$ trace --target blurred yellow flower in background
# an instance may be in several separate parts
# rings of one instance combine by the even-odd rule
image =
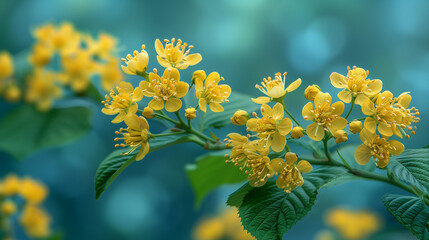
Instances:
[[[52,105],[54,100],[59,98],[63,95],[61,89],[55,80],[56,76],[54,72],[38,68],[29,76],[27,83],[25,95],[26,100],[30,103],[34,103],[40,111],[46,111],[50,109]]]
[[[34,205],[26,205],[23,210],[19,221],[22,225],[27,234],[28,235],[35,238],[39,238],[48,237],[50,234],[50,227],[51,219],[49,215],[41,208]]]
[[[380,229],[382,225],[381,221],[378,216],[373,213],[366,211],[351,211],[346,209],[340,208],[336,208],[329,211],[326,216],[325,221],[326,224],[331,227],[338,231],[342,238],[346,240],[355,240],[364,239],[368,237],[375,232]]]
[[[10,77],[14,72],[14,68],[12,56],[7,52],[1,52],[0,55],[0,81],[3,79]]]
[[[366,78],[369,74],[369,70],[365,71],[364,69],[354,66],[352,70],[348,66],[348,72],[347,77],[335,72],[330,75],[330,79],[333,86],[337,88],[345,89],[338,93],[338,98],[346,103],[350,103],[353,99],[357,105],[361,105],[365,100],[370,98],[377,94],[381,91],[382,87],[382,81],[377,79],[378,80],[371,80]]]
[[[257,84],[254,86],[268,97],[259,97],[255,99],[252,97],[252,101],[259,104],[264,104],[269,102],[275,99],[279,99],[285,96],[286,94],[295,90],[301,85],[301,79],[299,78],[290,84],[286,87],[285,79],[287,74],[286,72],[282,75],[279,71],[272,80],[272,77],[264,78],[260,85]]]
[[[166,39],[164,40],[165,44],[165,47],[159,39],[156,39],[155,44],[155,49],[158,55],[157,59],[160,65],[166,68],[170,67],[180,69],[185,69],[191,66],[198,64],[202,60],[202,56],[198,53],[192,54],[188,54],[193,47],[193,46],[186,43],[182,44],[182,40],[178,39],[172,38],[171,41]],[[188,49],[185,48],[188,47]]]
[[[142,89],[144,96],[153,97],[153,99],[149,102],[148,106],[155,110],[161,110],[165,108],[167,112],[175,112],[179,110],[182,106],[182,102],[180,99],[188,93],[189,87],[188,83],[180,81],[180,74],[178,70],[174,68],[166,68],[162,76],[158,76],[156,68],[153,72],[149,73],[149,81],[140,81],[140,88]]]
[[[48,194],[48,189],[41,183],[30,178],[26,177],[20,180],[20,190],[19,194],[29,203],[35,205],[42,203],[46,198]]]
[[[90,83],[91,78],[96,72],[96,64],[93,60],[92,54],[87,50],[75,50],[77,51],[72,51],[62,54],[61,61],[62,66],[64,70],[61,76],[62,82],[70,86],[76,92],[80,93],[86,91]]]
[[[223,112],[224,108],[222,107],[221,103],[228,102],[227,98],[231,95],[231,89],[229,85],[223,84],[219,85],[219,82],[224,79],[220,77],[219,73],[215,72],[210,73],[206,78],[205,72],[200,70],[198,75],[194,73],[195,88],[196,90],[196,96],[199,101],[199,107],[203,112],[207,112],[207,104],[212,112]]]
[[[68,51],[73,50],[79,47],[80,38],[80,34],[76,31],[71,23],[66,22],[57,27],[52,24],[47,24],[37,28],[34,32],[34,35],[37,41],[41,43],[58,51]]]

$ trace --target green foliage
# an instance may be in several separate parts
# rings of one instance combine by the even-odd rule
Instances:
[[[296,189],[289,194],[278,188],[273,180],[268,182],[263,186],[256,188],[252,188],[245,185],[231,195],[228,200],[228,204],[234,206],[239,206],[239,212],[244,228],[259,240],[272,240],[281,239],[285,232],[287,231],[310,211],[316,199],[319,189],[324,185],[347,172],[346,168],[338,167],[320,167],[312,172],[304,175],[305,181],[303,186]]]
[[[91,128],[90,124],[91,110],[85,107],[54,108],[47,112],[39,112],[33,106],[27,105],[23,105],[9,113],[1,120],[0,125],[0,149],[10,154],[18,159],[22,159],[34,152],[41,149],[63,145],[84,136]]]
[[[424,193],[429,194],[429,149],[411,149],[403,151],[403,153],[397,156],[392,157],[388,166],[389,170],[397,177],[402,180],[414,186]]]
[[[319,141],[320,142],[312,141],[307,141],[301,138],[302,139],[291,139],[286,142],[289,144],[293,144],[301,147],[312,152],[313,156],[316,158],[322,159],[326,159],[326,154],[325,156],[324,150],[323,143]]]
[[[224,155],[230,151],[219,151],[221,152],[209,153],[202,156],[197,159],[196,164],[188,164],[186,167],[186,171],[190,182],[195,193],[195,204],[197,208],[199,206],[206,195],[215,189],[225,184],[231,184],[238,183],[242,182],[247,179],[247,175],[245,174],[232,164],[225,163],[225,159]]]
[[[429,232],[428,228],[429,220],[429,210],[422,199],[417,197],[411,196],[403,196],[391,194],[386,194],[383,198],[383,202],[389,212],[393,215],[395,219],[413,233],[418,239],[423,240],[429,240]]]
[[[139,149],[137,149],[132,153],[128,155],[120,155],[125,152],[129,149],[127,148],[117,150],[108,155],[100,164],[96,172],[95,179],[95,187],[96,199],[98,199],[101,195],[110,185],[123,170],[135,161],[136,154],[138,153]],[[189,141],[193,137],[185,134],[181,135],[175,135],[159,137],[150,141],[149,143],[150,147],[149,153],[153,152],[172,145]]]
[[[225,126],[231,124],[230,119],[238,109],[245,110],[250,114],[255,111],[257,111],[260,107],[260,105],[255,103],[251,101],[251,97],[248,95],[236,92],[232,92],[228,103],[221,104],[223,105],[225,111],[216,113],[209,111],[208,109],[205,118],[203,128],[203,130],[207,129],[210,127],[220,128]]]

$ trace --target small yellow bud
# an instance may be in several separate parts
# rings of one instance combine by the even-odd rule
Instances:
[[[192,107],[185,109],[185,117],[189,120],[196,118],[196,109]]]
[[[200,81],[204,81],[205,78],[206,80],[206,75],[205,71],[201,70],[198,70],[194,72],[192,78],[192,82],[194,82],[198,79],[202,80]]]
[[[10,77],[13,73],[14,69],[13,66],[13,62],[12,58],[10,54],[6,52],[1,52],[0,55],[0,79],[2,79]]]
[[[291,152],[287,152],[285,156],[286,163],[290,165],[294,163],[298,160],[297,154]]]
[[[10,216],[14,214],[16,212],[17,208],[15,203],[9,200],[5,200],[1,205],[1,210],[2,214],[6,216]]]
[[[346,142],[348,140],[347,136],[347,132],[346,132],[343,130],[337,130],[334,134],[335,142],[338,143]]]
[[[154,110],[151,108],[147,106],[147,107],[144,108],[142,114],[145,118],[150,119],[152,119],[155,115]]]
[[[310,85],[312,86],[308,86],[305,90],[304,94],[305,98],[311,101],[314,101],[315,97],[321,90],[319,86],[317,85]]]
[[[362,122],[360,121],[355,121],[357,120],[353,121],[349,124],[349,128],[350,132],[352,132],[354,134],[361,132],[362,128]]]
[[[298,139],[302,137],[303,135],[303,128],[298,126],[296,127],[294,127],[291,132],[291,137],[295,139]]]
[[[230,118],[232,124],[240,126],[245,125],[250,118],[249,114],[246,111],[242,110],[238,110],[234,113],[233,117]]]
[[[16,102],[20,99],[21,95],[21,91],[16,85],[12,85],[8,87],[7,88],[4,93],[4,97],[7,101],[12,102]]]

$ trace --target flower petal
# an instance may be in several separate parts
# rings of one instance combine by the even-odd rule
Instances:
[[[359,94],[358,94],[355,100],[355,102],[357,105],[361,105],[368,99],[370,98],[366,95],[361,93]]]
[[[292,122],[289,118],[285,118],[281,120],[277,127],[278,130],[281,135],[285,136],[290,132],[291,132],[293,125],[292,126]]]
[[[372,133],[375,133],[376,129],[377,121],[374,119],[370,117],[367,117],[364,122],[364,125],[365,129],[366,129]]]
[[[281,172],[282,172],[286,164],[284,160],[280,158],[276,158],[276,159],[271,160],[270,165],[273,169],[275,171],[280,173]]]
[[[307,173],[312,171],[312,166],[309,162],[305,160],[302,160],[298,162],[297,167],[300,172]]]
[[[124,121],[125,118],[127,114],[123,111],[122,111],[110,122],[115,123],[119,123],[123,121]]]
[[[379,122],[378,129],[379,133],[384,136],[389,137],[393,135],[393,132],[390,126],[390,125],[387,124],[383,122]]]
[[[331,84],[335,87],[338,88],[346,88],[347,86],[347,81],[346,77],[338,73],[334,72],[330,75]]]
[[[272,108],[268,105],[267,104],[263,104],[261,107],[261,112],[264,117],[271,117],[273,116],[273,112]]]
[[[313,110],[314,110],[312,102],[308,102],[303,108],[302,111],[302,115],[305,120],[311,120],[315,118],[314,114]]]
[[[286,92],[291,92],[295,90],[301,85],[302,81],[299,77],[298,79],[293,82],[286,88]]]
[[[307,134],[310,139],[317,141],[321,141],[323,138],[325,134],[324,128],[323,126],[318,124],[319,123],[311,123],[307,128]]]
[[[366,165],[369,161],[371,157],[371,152],[370,148],[364,145],[360,145],[356,150],[354,155],[357,163],[361,165]]]
[[[372,144],[373,141],[375,137],[375,132],[371,132],[366,128],[364,128],[360,133],[360,140],[366,145]]]
[[[273,108],[272,114],[272,118],[277,121],[283,118],[284,116],[284,112],[283,105],[279,103],[276,103]]]
[[[149,103],[148,106],[154,110],[160,110],[164,108],[164,100],[158,98],[154,99],[156,98],[152,99]]]
[[[331,113],[331,115],[333,115],[340,116],[344,111],[344,103],[340,101],[334,103],[330,106],[334,109],[333,110]]]
[[[401,154],[404,150],[404,145],[400,142],[396,140],[390,140],[388,141],[391,147],[390,152],[393,155],[397,155]]]
[[[192,66],[197,64],[202,60],[202,56],[200,54],[196,53],[195,54],[191,54],[186,57],[186,61],[187,60],[189,65]]]
[[[271,149],[276,152],[282,152],[286,144],[286,137],[279,134],[280,133],[274,133],[273,136],[271,145]]]
[[[341,130],[345,128],[346,127],[348,122],[345,118],[339,117],[333,121],[329,127],[330,130],[333,135],[337,130]]]
[[[368,84],[368,88],[364,91],[366,95],[370,96],[371,97],[379,93],[382,89],[382,81],[377,79],[375,80],[370,80],[372,81]]]
[[[135,72],[131,72],[128,68],[128,67],[121,65],[121,68],[124,73],[131,75],[135,75],[136,73]]]
[[[211,73],[207,76],[207,77],[205,81],[205,84],[206,88],[209,84],[213,84],[213,83],[217,84],[220,80],[220,76],[218,72],[213,72]]]
[[[203,111],[204,112],[208,111],[207,110],[207,103],[205,99],[204,98],[200,98],[199,101],[199,109]]]
[[[139,88],[141,87],[136,87],[133,92],[133,99],[131,99],[135,102],[138,102],[142,100],[143,96],[143,91]]]
[[[176,88],[176,93],[175,97],[180,98],[184,97],[188,92],[189,88],[189,87],[188,83],[180,81],[180,82],[177,83]]]
[[[165,54],[164,47],[162,43],[159,39],[156,39],[155,42],[155,49],[158,55],[164,56]]]
[[[265,104],[270,102],[271,100],[271,98],[267,97],[260,97],[256,98],[252,98],[251,100],[256,103],[259,104]]]
[[[273,98],[279,98],[285,95],[286,93],[286,92],[282,87],[278,86],[274,86],[273,88],[268,91],[268,95]]]
[[[365,115],[372,116],[376,114],[376,111],[374,103],[369,99],[368,99],[364,101],[361,106],[362,110],[362,111]]]
[[[319,92],[316,96],[314,101],[316,108],[319,106],[324,104],[327,103],[330,105],[331,103],[332,98],[331,97],[329,93],[327,93]]]
[[[158,55],[157,58],[158,62],[162,67],[167,68],[171,67],[171,63],[168,61],[162,58]]]
[[[348,90],[343,90],[339,92],[337,96],[338,96],[339,99],[346,103],[350,103],[352,99],[352,95],[350,91]]]
[[[182,101],[178,98],[173,97],[171,98],[170,98],[166,101],[165,106],[166,111],[170,112],[174,112],[178,111],[181,107],[182,105]]]
[[[209,107],[211,111],[216,112],[223,112],[224,110],[223,106],[222,105],[218,103],[213,102],[209,104]]]
[[[408,108],[409,105],[412,99],[411,95],[407,94],[401,94],[398,98],[398,102],[402,107],[407,108]]]

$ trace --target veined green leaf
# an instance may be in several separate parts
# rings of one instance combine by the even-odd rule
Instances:
[[[416,197],[412,196],[405,196],[390,194],[386,194],[383,198],[383,202],[386,207],[396,220],[404,226],[414,234],[418,239],[423,240],[429,240],[429,211],[428,207],[421,198]]]
[[[239,212],[244,228],[259,240],[276,240],[283,237],[284,233],[286,232],[309,212],[314,204],[319,189],[324,185],[347,172],[346,168],[338,167],[321,167],[310,173],[304,175],[305,181],[303,186],[296,189],[289,194],[278,188],[273,180],[268,182],[263,186],[256,188],[251,188],[244,186],[230,196],[229,200],[230,205],[239,206]]]
[[[91,110],[86,107],[53,108],[47,112],[39,112],[33,106],[27,105],[23,105],[8,114],[0,121],[0,149],[10,154],[18,159],[23,159],[35,151],[48,148],[62,145],[75,140],[85,135],[91,129],[90,124]]]
[[[401,155],[391,157],[390,161],[388,165],[389,170],[397,177],[402,180],[416,187],[423,192],[429,195],[429,149],[407,149]]]
[[[101,195],[124,169],[134,162],[139,149],[137,149],[132,153],[128,155],[120,155],[127,151],[127,148],[114,151],[103,160],[98,167],[95,177],[95,187],[96,199],[98,199]],[[186,142],[190,141],[191,136],[184,134],[178,135],[172,135],[168,136],[158,137],[150,141],[149,144],[150,148],[149,153],[159,150],[166,147],[180,143]]]
[[[195,193],[195,203],[196,207],[199,207],[202,201],[208,193],[221,186],[227,184],[233,184],[242,182],[248,178],[245,174],[232,164],[225,163],[225,159],[224,155],[230,151],[221,151],[219,152],[209,153],[198,158],[195,164],[188,164],[186,167],[186,171],[190,182]]]
[[[212,112],[208,109],[206,115],[204,119],[204,123],[203,130],[208,129],[206,128],[212,127],[219,128],[230,124],[230,119],[238,109],[244,110],[250,113],[257,110],[260,108],[260,105],[255,103],[251,101],[251,97],[245,94],[240,93],[236,92],[233,92],[230,97],[228,103],[223,103],[224,111],[222,112]]]

